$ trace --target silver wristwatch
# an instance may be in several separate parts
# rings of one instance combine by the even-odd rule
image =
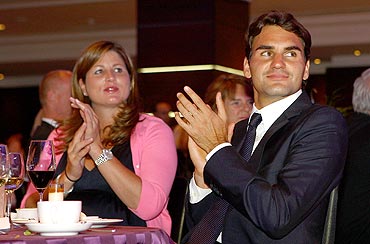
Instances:
[[[112,150],[104,149],[103,148],[102,152],[94,162],[95,162],[96,166],[99,166],[104,163],[113,158],[113,153],[110,151]]]

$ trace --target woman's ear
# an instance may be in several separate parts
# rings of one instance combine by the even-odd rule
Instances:
[[[79,82],[79,84],[84,96],[88,96],[88,94],[86,90],[86,86],[82,79],[80,79]]]

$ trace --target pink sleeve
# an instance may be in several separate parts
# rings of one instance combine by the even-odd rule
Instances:
[[[155,218],[165,210],[168,198],[176,172],[177,164],[177,155],[174,140],[173,132],[164,122],[157,118],[147,117],[144,119],[149,121],[142,122],[144,125],[139,126],[131,138],[131,145],[134,168],[137,175],[139,175],[142,181],[142,189],[140,201],[137,209],[130,209],[141,218],[145,220],[149,220]]]
[[[27,190],[21,202],[20,207],[21,208],[25,208],[25,205],[27,200],[29,196],[35,193],[37,193],[37,191],[33,184],[29,181],[28,184]],[[58,135],[56,129],[52,131],[48,137],[48,140],[53,140],[54,144],[54,146],[56,146],[60,144],[60,142],[55,140],[56,139]],[[58,164],[63,154],[63,152],[59,152],[61,153],[56,153],[55,156],[56,164]]]

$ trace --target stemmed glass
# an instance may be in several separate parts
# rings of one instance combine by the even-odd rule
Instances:
[[[8,153],[8,149],[6,145],[4,144],[0,144],[0,187],[2,187],[6,182],[8,178],[9,166]],[[4,192],[0,192],[0,196],[1,196],[0,202],[4,203],[5,201],[5,196]],[[4,208],[0,209],[0,217],[3,217],[4,215]]]
[[[9,164],[9,169],[8,178],[5,184],[5,191],[7,198],[7,202],[6,217],[10,217],[11,208],[12,200],[11,202],[13,192],[16,190],[23,184],[25,172],[24,165],[23,157],[21,153],[15,152],[11,152],[8,154]]]
[[[43,194],[45,190],[49,184],[54,175],[56,168],[54,146],[52,140],[32,140],[30,143],[27,159],[26,166],[26,170],[29,177],[31,181],[39,193],[41,202],[43,199]]]
[[[0,187],[4,185],[6,182],[8,178],[9,165],[8,156],[8,149],[6,145],[4,144],[0,144]]]

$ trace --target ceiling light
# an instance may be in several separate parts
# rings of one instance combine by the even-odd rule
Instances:
[[[321,64],[321,59],[319,58],[315,58],[313,62],[315,62],[313,63],[317,65]]]
[[[353,55],[357,56],[357,57],[361,55],[361,51],[357,49],[353,51]]]
[[[5,24],[0,24],[0,31],[4,31],[6,28]]]

